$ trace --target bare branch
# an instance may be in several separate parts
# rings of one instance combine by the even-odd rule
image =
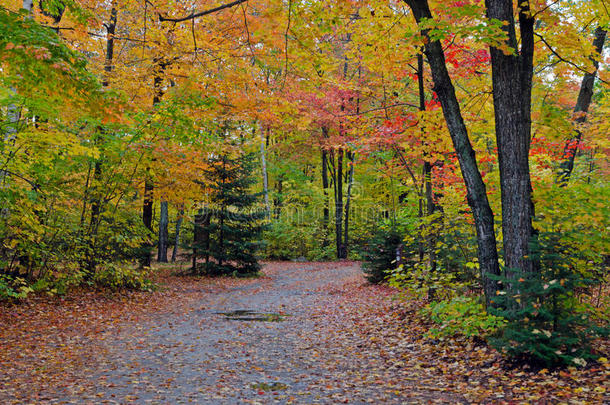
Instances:
[[[224,9],[230,8],[243,3],[247,2],[249,0],[235,0],[235,1],[204,11],[196,13],[192,13],[187,16],[179,18],[171,18],[165,17],[159,14],[159,21],[164,22],[164,21],[175,22],[181,22],[194,19],[203,16],[211,14],[220,11]]]

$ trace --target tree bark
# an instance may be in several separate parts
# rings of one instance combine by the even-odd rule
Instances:
[[[327,247],[329,242],[328,239],[328,226],[330,218],[330,210],[328,196],[329,181],[328,174],[328,151],[323,147],[321,152],[322,168],[322,174],[321,172],[322,180],[323,196],[324,200],[322,229],[323,231],[323,247]],[[322,130],[324,137],[327,138],[328,134],[328,130],[323,126]]]
[[[218,249],[219,254],[217,257],[219,266],[222,266],[225,254],[224,245],[224,225],[225,217],[228,207],[224,204],[226,203],[225,196],[225,188],[224,186],[226,182],[223,174],[222,183],[223,185],[221,193],[221,197],[222,205],[219,210],[219,226]],[[226,157],[223,157],[223,173],[226,173]]]
[[[348,184],[347,193],[345,207],[344,232],[343,250],[344,258],[347,258],[348,253],[349,239],[349,220],[351,200],[352,194],[352,190],[354,178],[354,159],[355,161],[354,153],[347,151],[347,156],[349,161],[350,169],[349,167]]]
[[[580,89],[574,111],[576,125],[586,122],[586,116],[592,100],[594,83],[599,67],[599,62],[597,58],[592,58],[594,70],[585,74],[582,80]],[[561,164],[557,181],[562,186],[567,185],[574,167],[574,162],[582,137],[582,133],[579,128],[576,128],[575,136],[568,140],[565,145]],[[599,25],[595,31],[593,46],[599,56],[602,53],[607,34],[606,30]]]
[[[144,194],[142,212],[142,218],[144,226],[148,229],[149,233],[147,236],[151,236],[153,231],[152,227],[153,207],[153,199],[154,187],[150,177],[147,173],[144,186]],[[152,245],[147,241],[143,246],[141,262],[141,267],[150,267],[151,263],[151,251]]]
[[[168,262],[167,252],[169,235],[168,230],[169,222],[168,205],[168,201],[161,201],[160,204],[159,227],[158,253],[156,261],[166,263]]]
[[[335,200],[335,233],[337,256],[338,259],[344,259],[344,251],[342,241],[342,230],[343,208],[343,156],[344,152],[342,148],[337,150],[337,164],[334,170]]]
[[[152,218],[154,199],[154,182],[152,177],[150,174],[150,168],[146,168],[145,187],[142,216],[144,224],[149,231],[151,236],[153,234],[152,223]],[[167,64],[163,60],[161,57],[156,59],[155,75],[153,81],[153,86],[154,92],[152,104],[153,108],[160,102],[163,95],[163,91],[162,87],[163,79],[162,75]],[[142,265],[145,266],[150,266],[152,255],[151,248],[155,245],[150,243],[145,243],[145,251],[143,252]],[[165,246],[165,252],[168,247]],[[168,243],[166,239],[164,243]]]
[[[274,199],[274,215],[276,220],[279,220],[281,216],[281,213],[283,205],[282,195],[283,189],[283,174],[280,174],[277,179],[276,182],[276,195]]]
[[[487,14],[488,19],[496,19],[504,23],[503,27],[508,37],[508,45],[514,52],[506,55],[501,49],[490,47],[496,137],[498,153],[501,190],[503,242],[504,258],[508,278],[512,277],[515,271],[532,272],[534,268],[532,260],[528,256],[530,250],[529,246],[534,234],[532,223],[534,212],[529,166],[529,155],[531,131],[531,94],[533,70],[534,36],[534,19],[530,16],[529,1],[520,3],[519,18],[521,50],[518,49],[512,0],[486,0]]]
[[[19,107],[12,103],[7,106],[7,115],[8,123],[3,138],[3,142],[5,145],[10,144],[14,144],[16,140],[16,134],[18,131],[19,122],[21,118],[21,112]],[[9,178],[9,171],[0,168],[0,188],[8,187],[7,183]],[[21,7],[29,12],[29,18],[32,18],[31,12],[33,5],[33,0],[23,0]],[[7,217],[9,214],[9,209],[3,206],[0,210],[0,215]],[[3,148],[0,157],[4,157],[5,153],[5,148]],[[11,92],[16,94],[16,89],[11,87]],[[9,158],[10,160],[10,153]]]
[[[96,134],[94,142],[100,149],[100,157],[95,161],[92,179],[93,191],[91,194],[91,209],[89,227],[89,248],[86,266],[90,276],[94,275],[96,270],[97,264],[96,256],[97,234],[99,227],[102,200],[101,195],[101,183],[103,175],[103,145],[101,145],[102,139],[100,139],[100,134]],[[106,41],[106,51],[104,67],[105,74],[102,83],[102,87],[107,88],[109,85],[109,76],[113,69],[114,49],[114,39],[116,31],[118,13],[114,1],[112,3],[109,21],[106,26],[107,30]],[[99,126],[99,131],[103,133],[104,129]]]
[[[261,127],[260,134],[260,148],[262,168],[263,184],[264,194],[264,198],[266,213],[266,218],[269,219],[271,218],[271,212],[270,208],[269,199],[268,180],[266,159],[265,148],[265,135]],[[267,132],[269,129],[267,126]]]
[[[191,261],[192,259],[192,263],[191,274],[197,274],[197,262],[200,251],[199,247],[202,239],[203,227],[202,229],[203,217],[201,210],[200,209],[199,213],[194,216],[193,231],[193,246],[192,244],[193,249],[192,256]]]
[[[426,209],[426,216],[432,215],[435,211],[435,205],[433,197],[432,184],[432,165],[428,160],[428,153],[424,151],[424,161],[422,171],[424,188],[423,193],[425,197]],[[418,54],[418,80],[419,102],[419,108],[421,112],[426,110],[426,102],[424,82],[424,65],[423,54]],[[436,272],[436,247],[435,238],[430,228],[426,234],[426,242],[428,253],[428,268],[431,273]],[[428,293],[428,299],[432,301],[435,296],[435,290],[431,287]],[[423,207],[420,206],[420,211],[423,211]]]
[[[466,185],[468,203],[473,213],[477,237],[479,264],[486,298],[488,302],[495,295],[498,284],[487,276],[491,274],[500,274],[494,228],[493,212],[490,207],[486,192],[486,188],[477,165],[474,151],[470,142],[453,85],[446,66],[444,54],[440,41],[429,39],[428,30],[422,30],[422,35],[426,38],[424,51],[430,65],[434,86],[434,90],[438,96],[460,166],[461,172]],[[412,10],[417,23],[421,23],[422,19],[433,19],[427,0],[404,0]]]
[[[175,262],[176,260],[178,248],[179,247],[180,237],[181,226],[184,218],[184,209],[180,209],[177,217],[175,229],[175,233],[174,244],[172,253],[171,258],[171,262]]]

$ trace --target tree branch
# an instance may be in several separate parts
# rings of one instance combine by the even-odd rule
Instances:
[[[230,8],[248,1],[249,0],[235,0],[235,1],[204,11],[197,13],[192,13],[187,16],[179,18],[171,18],[165,17],[159,14],[159,21],[162,22],[166,21],[173,22],[181,22],[193,19],[210,14],[220,11],[224,9]]]
[[[544,43],[551,53],[561,61],[568,64],[572,66],[578,70],[586,74],[587,74],[591,73],[589,71],[579,66],[575,63],[564,58],[547,42],[543,36],[537,33],[534,33],[535,37],[536,36]],[[610,84],[604,80],[598,77],[598,81],[599,80],[607,84]]]

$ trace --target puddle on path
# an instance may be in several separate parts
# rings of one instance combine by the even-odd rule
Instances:
[[[288,316],[287,314],[273,313],[267,313],[259,312],[251,310],[234,310],[236,311],[222,312],[217,312],[215,314],[224,315],[226,320],[248,321],[271,322],[280,322],[284,320]]]
[[[261,382],[260,383],[256,383],[251,385],[252,388],[256,390],[267,391],[276,391],[285,390],[289,388],[288,385],[280,382],[267,383]]]

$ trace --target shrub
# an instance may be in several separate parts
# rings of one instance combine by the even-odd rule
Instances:
[[[122,289],[134,290],[153,291],[154,285],[149,277],[149,270],[136,268],[125,264],[109,264],[97,271],[94,277],[93,281],[96,285],[114,290],[124,290]]]
[[[26,298],[29,293],[33,292],[32,288],[28,286],[26,280],[22,278],[18,277],[12,277],[4,274],[0,274],[0,301],[14,300],[18,300]]]
[[[483,338],[496,332],[504,326],[506,322],[502,317],[493,315],[487,313],[483,305],[477,297],[470,297],[460,296],[449,300],[445,300],[438,302],[433,302],[422,309],[421,314],[440,326],[430,329],[426,336],[437,338],[441,338],[455,336],[478,337]]]

